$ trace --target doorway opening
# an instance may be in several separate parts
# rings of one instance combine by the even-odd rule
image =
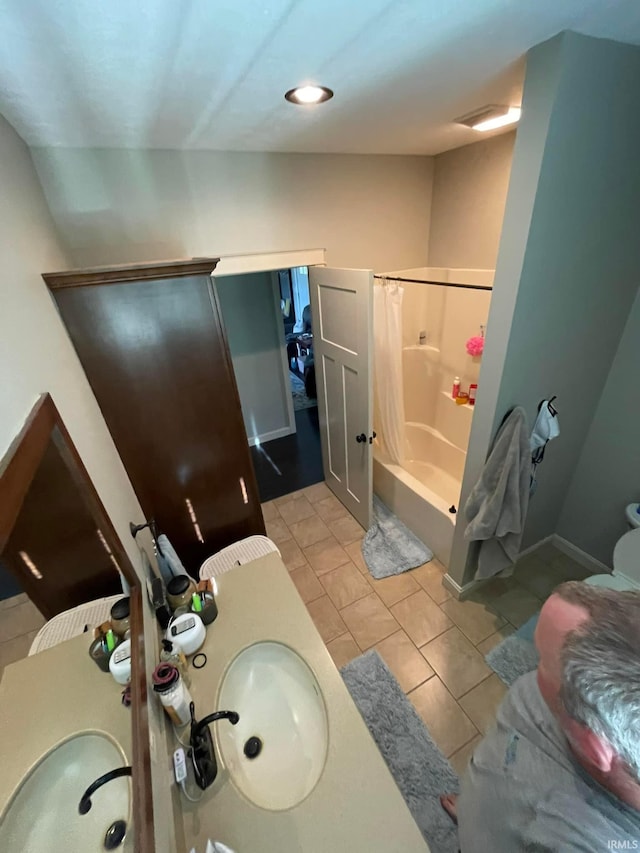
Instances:
[[[309,292],[308,267],[304,266],[234,275],[215,275],[215,283],[226,332],[261,501],[266,502],[324,480],[316,391],[312,322]]]

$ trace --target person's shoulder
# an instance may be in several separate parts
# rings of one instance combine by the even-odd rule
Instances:
[[[604,801],[599,803],[589,796],[584,796],[579,788],[571,792],[553,787],[538,803],[535,816],[527,830],[523,849],[529,853],[543,853],[559,851],[563,853],[590,853],[612,849],[640,850],[639,834],[640,826],[609,809]]]

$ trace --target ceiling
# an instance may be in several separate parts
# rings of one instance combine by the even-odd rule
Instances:
[[[563,29],[630,42],[640,42],[640,3],[636,0],[106,0],[0,0],[0,110],[30,146],[162,148],[256,151],[433,154],[478,140],[479,133],[451,124],[453,118],[489,103],[520,103],[525,52]],[[335,99],[312,109],[293,106],[282,98],[288,88],[306,82],[320,83],[335,89]]]

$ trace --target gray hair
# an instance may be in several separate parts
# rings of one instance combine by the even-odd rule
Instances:
[[[589,620],[567,636],[561,654],[563,673],[560,697],[566,711],[570,717],[607,741],[625,763],[631,775],[640,783],[640,592],[621,592],[572,581],[561,585],[553,592],[568,602],[582,607],[589,612]]]

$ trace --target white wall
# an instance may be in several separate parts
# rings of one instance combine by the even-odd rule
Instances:
[[[290,386],[284,384],[281,347],[283,332],[282,318],[277,316],[271,272],[245,275],[216,277],[216,285],[234,368],[247,436],[251,440],[257,437],[263,442],[290,433],[288,398],[292,395]]]
[[[61,248],[27,148],[6,121],[0,116],[0,233],[4,249],[0,284],[0,456],[4,454],[41,392],[50,392],[105,507],[137,571],[141,571],[140,553],[128,529],[129,521],[140,522],[144,517],[87,380],[41,276],[42,272],[69,268],[69,261]],[[171,851],[174,831],[163,799],[156,813],[161,820],[162,831],[157,838],[157,851]],[[145,641],[148,653],[147,668],[154,664],[155,623],[145,618]],[[151,701],[150,723],[159,744],[165,735],[157,705]],[[159,780],[168,774],[159,773]]]
[[[640,183],[635,142],[640,132],[636,82],[640,73],[640,49],[566,32],[529,53],[523,104],[523,117],[517,136],[505,218],[496,271],[487,339],[461,504],[479,474],[494,433],[506,411],[515,404],[524,405],[532,423],[541,398],[557,394],[562,434],[549,448],[539,472],[539,489],[530,505],[523,548],[556,531],[565,497],[636,291],[640,252],[638,240]],[[457,527],[450,572],[457,582],[473,573],[471,562],[464,571],[468,551],[462,540],[463,524]]]
[[[516,133],[514,131],[440,154],[434,158],[433,188],[429,240],[429,266],[437,267],[495,269],[509,181]]]
[[[8,123],[0,117],[0,167],[2,175],[0,199],[0,227],[4,246],[2,270],[0,274],[0,408],[0,454],[4,453],[26,418],[40,393],[50,392],[100,496],[135,567],[139,568],[139,552],[128,530],[128,521],[141,522],[143,515],[88,382],[42,278],[42,272],[68,268],[69,262],[61,248],[27,149]]]
[[[640,501],[640,398],[637,379],[638,345],[640,341],[640,290],[633,306],[569,487],[557,530],[559,534],[611,568],[613,550],[617,540],[626,530],[624,508],[628,503]]]
[[[261,252],[312,247],[327,248],[327,263],[340,266],[371,267],[380,270],[426,264],[432,177],[432,157],[234,153],[201,151],[36,149],[32,153],[57,227],[75,265],[113,263],[175,257]]]

